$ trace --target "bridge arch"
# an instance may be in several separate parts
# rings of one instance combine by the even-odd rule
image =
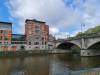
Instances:
[[[100,41],[96,41],[98,42],[95,42],[88,47],[88,49],[100,49]]]
[[[58,49],[66,49],[70,50],[72,46],[73,47],[75,45],[80,48],[80,46],[74,43],[70,42],[62,42],[56,45],[57,50]]]
[[[90,39],[88,42],[88,44],[87,49],[91,49],[92,48],[93,50],[93,47],[98,46],[96,48],[98,48],[99,47],[99,50],[100,48],[99,45],[100,46],[100,38],[96,38],[94,39]]]

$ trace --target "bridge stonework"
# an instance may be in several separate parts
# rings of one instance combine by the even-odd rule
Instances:
[[[69,43],[72,43],[80,47],[81,50],[80,53],[81,56],[92,56],[93,55],[94,56],[93,54],[95,54],[95,55],[100,55],[100,51],[99,51],[99,54],[98,54],[98,51],[95,51],[95,52],[93,50],[90,49],[89,51],[89,47],[93,46],[95,44],[99,42],[100,42],[100,37],[88,37],[88,38],[79,38],[79,39],[67,40],[62,42],[61,41],[56,43],[56,47],[59,46],[60,44],[64,42],[69,42]],[[94,52],[94,53],[93,53]],[[96,52],[96,53],[95,53]]]

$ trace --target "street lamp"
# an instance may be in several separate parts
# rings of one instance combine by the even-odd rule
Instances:
[[[81,25],[81,33],[85,32],[83,31],[83,27],[85,27],[85,24],[83,22]]]
[[[83,22],[81,25],[81,48],[83,48],[84,42],[84,38],[82,38],[83,34],[82,36],[83,32],[83,27],[85,27],[85,24]]]

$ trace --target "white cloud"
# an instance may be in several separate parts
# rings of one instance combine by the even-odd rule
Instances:
[[[51,28],[50,29],[50,34],[53,34],[54,35],[59,33],[60,32],[58,28],[54,27],[53,27]]]
[[[7,5],[8,8],[12,18],[13,18],[17,19],[19,23],[18,27],[19,27],[18,33],[24,33],[24,20],[27,18],[33,18],[47,22],[47,23],[50,27],[50,33],[55,34],[60,33],[64,33],[66,34],[62,34],[61,37],[67,36],[65,35],[67,34],[68,36],[70,32],[61,31],[60,29],[63,28],[67,30],[68,27],[72,27],[78,29],[75,31],[71,31],[74,32],[70,35],[74,35],[78,32],[76,31],[80,31],[80,25],[81,23],[85,23],[86,25],[85,30],[98,24],[100,24],[100,20],[99,22],[100,16],[100,5],[99,5],[100,3],[98,1],[100,0],[85,0],[84,4],[82,1],[83,0],[73,0],[74,2],[70,5],[72,6],[67,6],[64,2],[63,0],[23,0],[25,1],[21,0],[8,0]],[[68,0],[66,0],[67,3]]]
[[[56,34],[55,35],[57,39],[62,39],[60,38],[65,39],[69,37],[70,37],[69,33],[65,32],[58,32],[60,33]]]
[[[69,33],[65,32],[61,32],[58,28],[54,27],[53,27],[51,28],[50,29],[50,34],[53,34],[51,35],[56,36],[56,39],[62,38],[63,39],[69,37]]]

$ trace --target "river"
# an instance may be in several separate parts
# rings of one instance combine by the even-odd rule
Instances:
[[[76,55],[59,54],[58,54],[54,54],[49,55],[36,55],[28,57],[16,57],[10,58],[12,57],[8,58],[7,57],[3,58],[0,58],[0,75],[70,75],[68,74],[72,71],[84,70],[85,69],[98,68],[100,67],[100,63],[99,56],[97,57],[80,57]]]

